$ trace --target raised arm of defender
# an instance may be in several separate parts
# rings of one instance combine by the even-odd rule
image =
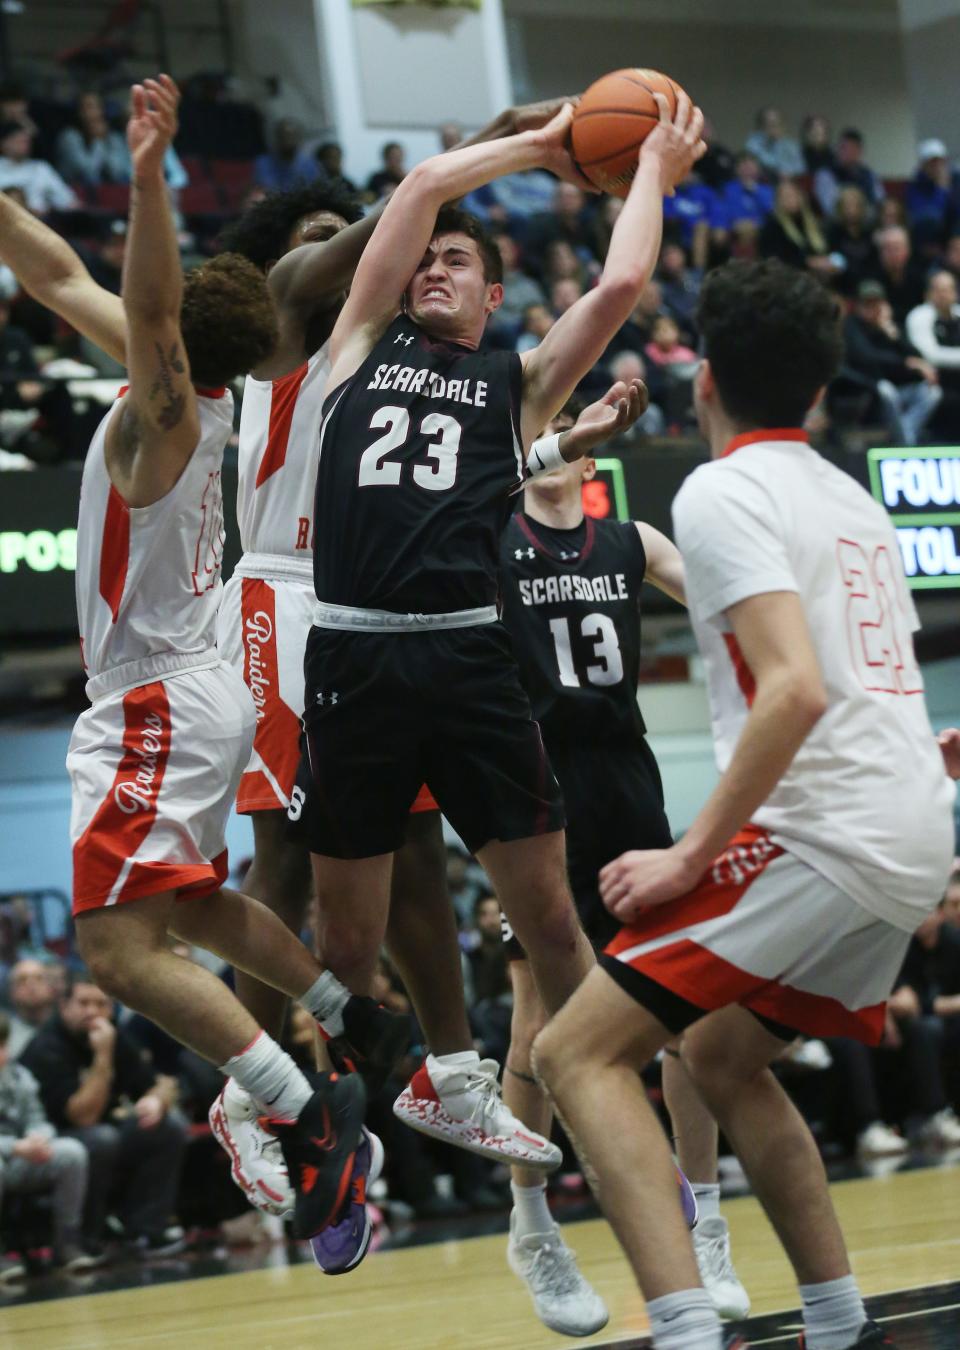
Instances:
[[[425,161],[412,170],[394,192],[357,267],[350,294],[335,327],[331,340],[333,365],[329,386],[331,390],[354,374],[396,314],[403,293],[429,245],[437,214],[443,205],[500,176],[534,168],[545,168],[562,176],[576,176],[566,146],[573,109],[568,103],[546,127],[477,145],[462,147]]]
[[[522,356],[524,370],[522,434],[525,447],[530,445],[540,429],[558,411],[581,379],[601,357],[610,340],[628,318],[657,263],[662,231],[662,197],[680,183],[707,148],[702,140],[703,115],[699,108],[693,108],[686,94],[681,94],[674,119],[670,120],[666,98],[656,94],[661,122],[644,141],[630,192],[614,229],[605,265],[599,282],[561,317],[536,349]]]
[[[126,364],[126,323],[121,299],[96,283],[74,249],[58,234],[7,195],[0,192],[0,259],[10,267],[25,290],[37,301],[55,313],[119,362]]]
[[[105,446],[111,480],[131,506],[151,505],[173,487],[196,446],[200,432],[197,405],[180,328],[183,281],[176,233],[163,171],[163,157],[176,131],[177,88],[167,75],[133,88],[132,109],[127,131],[134,169],[127,248],[123,270],[122,299],[128,330],[127,348],[130,390],[121,414],[110,422]]]

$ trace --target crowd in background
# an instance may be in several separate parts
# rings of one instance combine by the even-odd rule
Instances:
[[[51,1263],[76,1275],[109,1260],[170,1258],[190,1242],[269,1236],[256,1225],[235,1225],[246,1203],[229,1178],[229,1161],[210,1136],[205,1118],[221,1084],[218,1072],[146,1019],[116,1006],[81,969],[34,944],[28,909],[15,899],[1,900],[5,961],[0,968],[0,1141],[0,1253],[0,1285]],[[915,935],[891,1000],[881,1047],[874,1050],[852,1040],[798,1041],[788,1049],[777,1069],[830,1159],[857,1155],[864,1166],[887,1169],[905,1161],[912,1147],[938,1152],[960,1148],[960,874],[957,870],[943,902]],[[416,1220],[444,1220],[509,1207],[505,1169],[412,1132],[393,1117],[391,1106],[427,1052],[405,989],[385,954],[378,968],[375,996],[392,1010],[412,1015],[408,1053],[382,1093],[370,1102],[368,1123],[386,1143],[386,1171],[373,1196],[385,1232]],[[478,863],[452,847],[448,852],[448,886],[461,926],[462,969],[470,1023],[480,1055],[505,1062],[513,1000],[496,899]],[[300,1063],[312,1068],[315,1030],[308,1015],[295,1006],[287,1027],[286,1047]],[[550,1183],[567,1196],[583,1191],[575,1160],[567,1149],[565,1169]],[[226,981],[232,974],[205,953],[176,946],[180,959],[211,962]],[[646,1080],[653,1101],[660,1101],[658,1069]]]
[[[824,116],[810,115],[794,137],[775,107],[766,107],[736,153],[719,143],[708,126],[709,152],[665,206],[664,241],[657,272],[586,383],[585,393],[600,391],[614,378],[645,377],[652,403],[629,439],[693,432],[691,385],[698,345],[696,307],[704,272],[728,258],[774,257],[814,273],[839,294],[845,307],[846,361],[810,426],[844,444],[847,433],[861,427],[901,445],[960,441],[960,175],[942,141],[931,137],[920,144],[912,177],[884,182],[870,166],[869,147],[856,127],[833,130]],[[215,251],[222,224],[257,197],[303,183],[326,180],[372,204],[390,195],[409,169],[403,144],[387,142],[378,166],[345,166],[342,149],[333,139],[310,139],[297,121],[281,117],[268,132],[256,108],[218,102],[214,92],[187,88],[176,151],[168,155],[167,178],[178,209],[185,266]],[[130,162],[123,132],[124,102],[85,91],[69,109],[28,99],[21,87],[0,87],[0,189],[12,194],[70,238],[101,285],[118,292],[122,271]],[[469,195],[464,204],[488,223],[504,259],[505,299],[488,328],[491,343],[521,352],[534,346],[599,275],[620,204],[535,171],[499,179]],[[117,365],[32,303],[6,268],[0,268],[0,462],[6,468],[82,457],[100,407],[76,413],[59,382],[84,375],[120,376]],[[438,150],[457,144],[461,129],[448,123],[438,131]]]
[[[696,308],[704,273],[727,258],[771,256],[815,273],[845,304],[846,363],[817,416],[820,431],[878,425],[900,445],[960,437],[960,177],[940,140],[924,140],[910,181],[884,183],[871,168],[863,135],[852,127],[834,133],[823,116],[809,116],[793,138],[776,108],[766,108],[736,154],[709,135],[709,153],[665,205],[664,239],[657,272],[586,384],[601,393],[612,379],[646,378],[652,402],[630,439],[687,432],[692,426],[691,382],[697,359]],[[0,1253],[0,1282],[20,1278],[39,1259],[77,1273],[123,1252],[146,1260],[177,1253],[192,1232],[235,1220],[246,1204],[205,1124],[220,1076],[146,1020],[117,1008],[80,970],[36,944],[27,907],[0,899],[0,1118]],[[890,1007],[882,1047],[874,1051],[850,1041],[797,1042],[779,1068],[826,1151],[901,1160],[912,1142],[937,1149],[960,1144],[960,872],[942,905],[915,937]],[[54,112],[9,84],[0,89],[0,187],[68,236],[103,287],[120,291],[130,162],[123,133],[124,106],[90,91]],[[247,202],[300,183],[326,179],[372,203],[389,195],[408,170],[403,145],[389,142],[377,167],[345,165],[336,141],[309,142],[298,123],[282,118],[267,136],[256,109],[221,108],[208,90],[192,100],[187,92],[176,153],[168,155],[167,179],[178,208],[185,265],[216,250],[219,230]],[[489,224],[503,258],[505,297],[488,330],[491,343],[521,352],[534,346],[600,274],[621,202],[535,172],[503,178],[469,195],[464,204]],[[120,377],[119,368],[31,301],[6,268],[0,271],[0,466],[81,459],[101,410],[80,412],[64,381],[82,375]],[[426,1053],[414,1020],[408,1056],[371,1109],[370,1125],[384,1137],[389,1161],[375,1198],[390,1225],[508,1206],[507,1177],[487,1163],[411,1132],[393,1119],[390,1106]],[[505,1061],[512,995],[496,901],[478,864],[451,849],[447,881],[461,924],[464,982],[473,1032],[482,1055]],[[397,1011],[411,1011],[401,982],[385,957],[379,969],[377,997]],[[314,1027],[295,1009],[286,1045],[304,1064],[312,1061]],[[459,127],[440,128],[438,149],[457,144]],[[182,947],[183,960],[208,958]]]

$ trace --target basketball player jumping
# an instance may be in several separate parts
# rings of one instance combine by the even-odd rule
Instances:
[[[863,1310],[813,1138],[768,1067],[795,1034],[853,1036],[876,1044],[884,1025],[884,1006],[913,931],[942,893],[953,855],[952,787],[930,729],[910,631],[919,626],[888,515],[852,480],[809,447],[801,423],[840,364],[842,343],[837,302],[816,279],[775,262],[727,265],[706,278],[698,322],[707,353],[694,385],[698,418],[714,460],[687,479],[674,504],[674,528],[685,566],[687,599],[707,674],[721,781],[681,842],[667,849],[627,852],[601,873],[603,902],[623,926],[599,966],[536,1040],[536,1070],[553,1096],[645,1295],[657,1350],[721,1350],[721,1325],[700,1283],[688,1233],[677,1211],[669,1151],[636,1074],[672,1036],[684,1031],[684,1059],[699,1089],[732,1143],[792,1262],[801,1288],[806,1350],[861,1350],[893,1344]]]
[[[508,491],[521,478],[526,448],[592,365],[629,314],[657,259],[663,199],[702,152],[702,117],[683,97],[673,123],[661,105],[661,123],[648,138],[598,285],[562,318],[537,350],[524,356],[478,351],[487,317],[500,304],[499,255],[475,220],[461,212],[438,213],[445,203],[502,174],[540,166],[571,172],[566,146],[571,110],[566,108],[547,128],[452,152],[416,167],[393,194],[364,253],[331,340],[332,372],[321,436],[314,549],[317,605],[306,654],[305,743],[293,829],[312,849],[317,890],[329,919],[324,936],[333,967],[338,946],[349,953],[359,986],[371,978],[389,906],[390,856],[402,841],[408,808],[424,780],[458,832],[488,871],[528,957],[546,1007],[559,1008],[593,964],[593,953],[578,923],[567,887],[559,794],[496,610],[498,546]],[[412,1108],[430,1112],[437,1093],[428,1082]]]
[[[620,928],[599,899],[599,871],[629,848],[668,848],[672,843],[657,763],[647,741],[637,695],[641,647],[641,590],[645,580],[684,603],[683,564],[674,543],[648,524],[585,517],[582,485],[596,477],[596,462],[589,455],[528,480],[519,510],[504,531],[500,552],[502,613],[549,757],[562,791],[567,816],[566,849],[571,891],[587,936],[600,951]],[[723,1317],[744,1317],[750,1304],[732,1266],[727,1225],[719,1212],[716,1125],[699,1098],[672,1046],[663,1061],[664,1100],[672,1118],[680,1164],[691,1179],[700,1215],[693,1237],[703,1281]],[[576,1274],[572,1256],[549,1212],[543,1180],[516,1167],[508,1258],[513,1269],[526,1281],[540,1319],[553,1329],[579,1335],[594,1331],[608,1319],[603,1303]],[[530,1049],[546,1018],[522,948],[504,920],[504,934],[511,963],[514,1003],[504,1096],[514,1111],[548,1135],[552,1109],[531,1074]],[[548,425],[548,433],[565,436],[579,410],[574,399]]]
[[[206,948],[295,997],[317,1018],[364,1006],[369,1043],[395,1044],[400,1021],[349,995],[270,911],[251,898],[220,888],[227,870],[223,831],[253,736],[254,709],[247,689],[213,647],[222,542],[221,461],[232,424],[232,398],[224,383],[264,358],[276,341],[275,315],[262,276],[244,260],[228,254],[196,270],[184,285],[162,165],[176,128],[177,89],[166,76],[133,89],[128,135],[134,172],[122,299],[86,293],[78,303],[96,308],[106,346],[127,356],[131,385],[101,423],[85,463],[78,530],[77,599],[90,709],[77,721],[67,759],[73,791],[74,908],[78,947],[100,986],[240,1081],[271,1119],[296,1190],[295,1224],[307,1238],[343,1218],[361,1132],[365,1094],[359,1078],[324,1074],[314,1086],[214,975],[171,954],[168,932]]]

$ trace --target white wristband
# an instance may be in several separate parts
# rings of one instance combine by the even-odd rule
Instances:
[[[561,433],[557,433],[550,436],[537,440],[531,447],[528,455],[526,467],[526,474],[528,478],[537,476],[565,466],[567,462],[563,457],[560,451],[559,445]]]

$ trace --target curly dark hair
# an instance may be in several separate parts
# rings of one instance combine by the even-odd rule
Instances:
[[[342,216],[349,224],[361,219],[362,212],[355,198],[343,190],[324,182],[296,187],[288,191],[271,193],[245,210],[242,215],[225,227],[219,237],[220,247],[225,251],[241,254],[263,270],[287,253],[291,231],[303,217],[324,211]]]
[[[272,352],[278,337],[276,313],[268,291],[265,276],[247,259],[235,253],[223,253],[211,259],[185,276],[180,318],[180,326],[194,384],[210,387],[218,387],[256,367]]]
[[[703,284],[698,311],[698,327],[724,409],[736,421],[752,427],[787,427],[801,425],[819,389],[829,382],[840,368],[843,352],[840,305],[837,299],[817,278],[774,259],[757,262],[733,261],[709,273]]]
[[[489,284],[502,283],[503,277],[503,264],[501,255],[494,238],[479,218],[461,208],[447,205],[440,209],[434,228],[433,234],[461,233],[473,240],[476,244],[482,261],[485,281]]]

